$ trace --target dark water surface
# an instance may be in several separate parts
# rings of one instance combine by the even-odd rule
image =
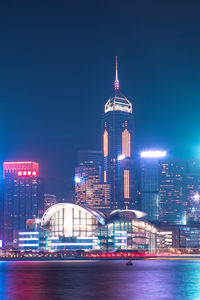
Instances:
[[[200,260],[166,260],[150,261],[136,261],[133,266],[126,266],[124,261],[70,261],[58,262],[54,261],[46,262],[0,262],[0,299],[9,299],[13,300],[18,299],[23,300],[68,299],[73,300],[86,299],[131,300],[140,300],[147,299],[151,300],[164,299],[200,299]]]

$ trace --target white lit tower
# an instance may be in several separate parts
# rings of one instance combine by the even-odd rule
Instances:
[[[110,205],[112,209],[135,208],[134,193],[134,185],[133,162],[134,132],[132,104],[120,91],[118,76],[118,71],[117,56],[116,58],[116,75],[114,83],[114,91],[112,95],[106,103],[102,123],[102,137],[104,157],[104,182],[110,183],[111,187],[111,198]]]

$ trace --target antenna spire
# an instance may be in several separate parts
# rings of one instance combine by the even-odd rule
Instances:
[[[118,64],[117,55],[116,57],[116,71],[114,84],[114,88],[115,90],[119,90],[119,86],[118,73]]]

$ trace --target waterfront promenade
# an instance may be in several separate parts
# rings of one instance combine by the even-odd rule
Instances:
[[[148,254],[122,253],[124,254],[106,253],[99,254],[83,253],[79,254],[75,253],[70,255],[69,254],[51,253],[7,253],[0,256],[0,261],[56,261],[61,261],[70,260],[74,261],[79,260],[85,261],[90,260],[103,260],[101,261],[110,260],[167,260],[171,260],[200,259],[200,254],[173,254],[169,253],[155,254]]]

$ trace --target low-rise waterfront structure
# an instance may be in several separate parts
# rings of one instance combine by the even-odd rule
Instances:
[[[41,220],[36,232],[27,232],[20,233],[19,240],[19,248],[23,247],[23,249],[64,250],[102,250],[106,251],[117,250],[143,250],[151,252],[155,252],[158,247],[159,239],[158,237],[159,231],[155,226],[145,221],[140,219],[145,216],[145,213],[135,210],[116,210],[106,215],[98,211],[85,206],[81,206],[70,203],[60,203],[50,207],[44,214]]]

